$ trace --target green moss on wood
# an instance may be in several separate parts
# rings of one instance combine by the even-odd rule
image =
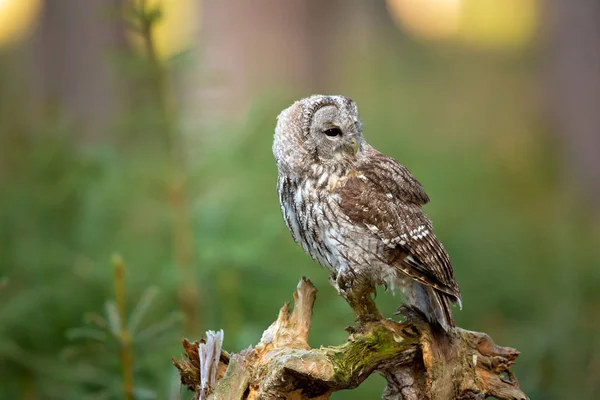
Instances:
[[[382,327],[378,327],[360,336],[356,337],[353,341],[341,346],[329,349],[327,354],[333,365],[334,369],[334,380],[350,384],[357,385],[372,372],[375,367],[383,361],[392,358],[401,351],[410,347],[415,341],[398,336],[394,337],[393,333]],[[360,371],[357,375],[356,371]]]

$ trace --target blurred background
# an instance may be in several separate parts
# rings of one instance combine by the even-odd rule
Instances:
[[[344,343],[353,314],[327,281],[328,275],[294,244],[282,219],[275,188],[276,167],[270,150],[276,115],[296,99],[315,93],[348,95],[358,103],[366,138],[377,148],[403,162],[423,184],[433,201],[425,208],[453,260],[465,307],[454,315],[460,327],[489,333],[496,342],[522,351],[514,370],[531,399],[600,399],[600,3],[596,0],[347,0],[239,0],[88,0],[0,0],[0,399],[185,399],[191,396],[180,388],[170,357],[181,354],[181,337],[197,338],[207,329],[225,329],[225,349],[236,352],[256,343],[305,274],[319,287],[310,342],[314,347]],[[376,399],[382,394],[384,379],[374,375],[356,390],[337,393],[334,399]],[[402,297],[380,291],[377,301],[385,315],[391,316]]]

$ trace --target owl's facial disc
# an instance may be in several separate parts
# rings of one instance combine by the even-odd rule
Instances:
[[[331,160],[338,161],[342,159],[355,158],[359,148],[359,143],[360,133],[358,129],[357,120],[354,116],[339,110],[335,105],[327,105],[316,110],[313,116],[307,143],[320,158],[325,161]]]

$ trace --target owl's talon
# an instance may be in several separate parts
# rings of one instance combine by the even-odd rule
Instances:
[[[351,289],[353,285],[354,281],[353,277],[346,275],[339,274],[336,279],[336,283],[339,289],[345,292]]]
[[[329,281],[332,286],[337,287],[337,274],[334,272],[329,275]]]

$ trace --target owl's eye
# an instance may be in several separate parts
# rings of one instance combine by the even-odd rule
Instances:
[[[331,127],[333,128],[326,129],[324,132],[327,136],[332,137],[334,137],[341,136],[342,132],[340,128],[336,127]]]

